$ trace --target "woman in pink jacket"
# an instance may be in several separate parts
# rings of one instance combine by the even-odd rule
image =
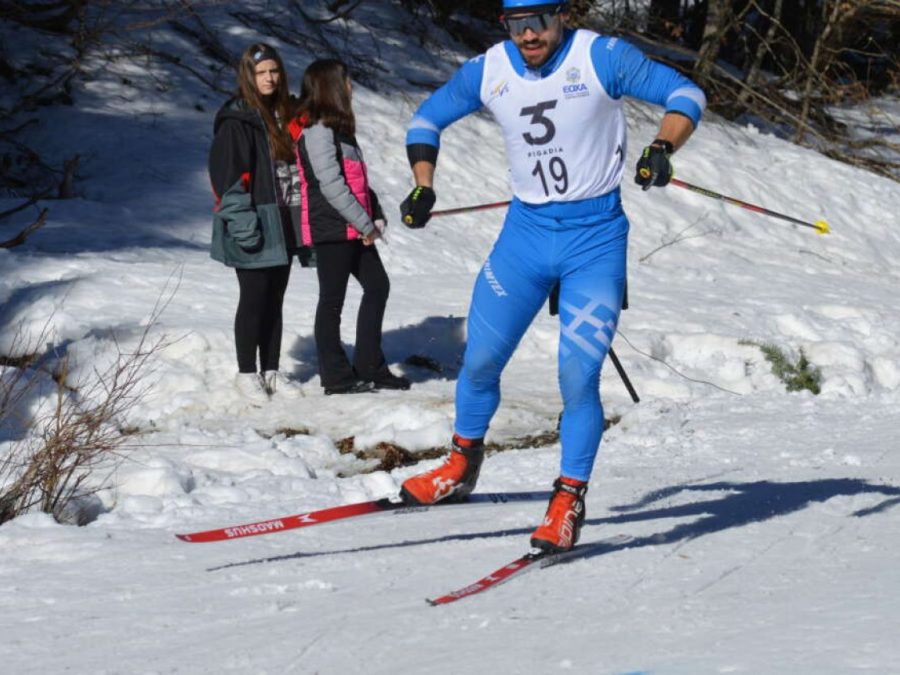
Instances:
[[[340,61],[330,59],[313,62],[303,76],[299,114],[291,126],[297,145],[301,187],[301,232],[303,245],[315,247],[319,285],[319,297],[315,321],[315,333],[321,382],[326,394],[358,393],[375,389],[409,389],[407,378],[395,376],[388,368],[381,347],[383,318],[390,284],[374,242],[380,237],[386,223],[375,193],[369,185],[365,162],[355,136],[355,119],[351,104],[352,87],[346,65]],[[348,281],[352,274],[364,289],[357,319],[356,340],[352,366],[341,344],[340,322]]]

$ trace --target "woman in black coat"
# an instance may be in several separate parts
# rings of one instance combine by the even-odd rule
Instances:
[[[209,157],[209,174],[216,197],[211,252],[213,258],[236,270],[240,294],[234,325],[238,370],[235,386],[253,404],[263,404],[275,393],[293,395],[300,393],[296,386],[278,377],[282,335],[282,305],[290,274],[290,261],[300,244],[299,230],[289,208],[299,201],[299,185],[292,140],[285,127],[293,112],[282,59],[275,49],[263,43],[249,45],[242,56],[238,68],[238,93],[219,110],[215,120],[213,141]]]

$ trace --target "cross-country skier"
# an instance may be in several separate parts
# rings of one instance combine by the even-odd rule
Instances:
[[[549,551],[563,551],[575,546],[585,515],[584,498],[603,431],[604,418],[598,390],[600,371],[616,329],[625,288],[628,223],[621,204],[619,185],[625,170],[626,136],[623,97],[630,96],[666,108],[655,139],[644,149],[637,164],[635,181],[645,189],[666,185],[673,174],[669,156],[682,146],[697,126],[706,102],[703,91],[675,70],[645,58],[640,51],[621,39],[566,28],[567,8],[563,0],[504,0],[503,22],[511,37],[466,63],[417,109],[407,132],[407,149],[416,185],[400,207],[406,225],[419,229],[427,223],[436,198],[432,186],[442,129],[485,106],[500,124],[505,142],[514,197],[501,232],[475,283],[467,324],[467,345],[456,391],[456,416],[452,450],[442,466],[404,481],[401,495],[410,503],[425,504],[466,497],[475,486],[484,454],[483,440],[500,400],[500,375],[521,338],[556,283],[560,283],[558,376],[564,407],[561,426],[561,468],[544,520],[531,537],[532,546]]]

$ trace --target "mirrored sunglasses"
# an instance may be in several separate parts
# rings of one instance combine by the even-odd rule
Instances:
[[[527,29],[531,29],[533,32],[538,33],[545,31],[552,23],[555,16],[559,13],[559,9],[556,10],[521,16],[516,16],[510,17],[505,15],[500,17],[501,22],[509,33],[516,36],[523,34]]]

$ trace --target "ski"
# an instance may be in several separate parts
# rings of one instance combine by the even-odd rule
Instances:
[[[361,516],[389,513],[395,515],[400,515],[425,512],[437,507],[453,506],[502,504],[517,502],[545,502],[550,498],[551,492],[520,492],[472,494],[463,502],[446,502],[430,505],[410,505],[386,498],[310,511],[276,518],[196,532],[174,535],[180,540],[191,543],[201,543],[223,541],[268,534],[328,523]]]
[[[546,552],[539,549],[532,549],[524,555],[469,585],[436,598],[426,600],[432,606],[445,605],[490,589],[531,570],[540,569],[579,558],[611,552],[619,549],[633,540],[632,536],[620,534],[590,543],[579,545],[568,551],[559,553]]]

